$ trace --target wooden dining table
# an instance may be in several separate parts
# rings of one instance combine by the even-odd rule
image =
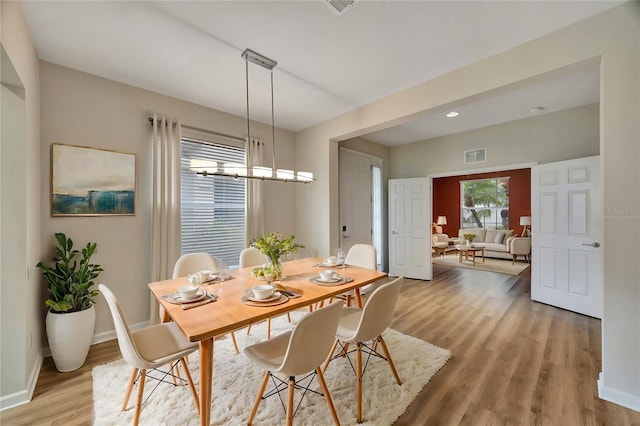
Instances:
[[[252,267],[229,271],[229,279],[202,287],[209,293],[217,296],[217,301],[186,310],[179,305],[166,301],[166,296],[173,294],[181,287],[187,284],[186,276],[147,284],[164,309],[165,315],[175,322],[191,342],[199,342],[199,367],[200,391],[199,400],[201,425],[209,425],[212,395],[214,341],[216,336],[220,336],[249,325],[294,310],[306,307],[352,290],[354,291],[358,305],[362,306],[359,289],[366,285],[386,277],[387,273],[350,265],[336,269],[340,277],[350,278],[346,282],[334,284],[319,283],[313,279],[321,269],[322,258],[306,258],[283,263],[283,272],[285,276],[279,283],[292,292],[300,294],[300,297],[290,298],[284,303],[273,306],[250,306],[242,300],[247,290],[255,285],[265,283],[254,276]]]

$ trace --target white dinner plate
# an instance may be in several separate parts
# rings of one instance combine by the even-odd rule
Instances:
[[[337,277],[329,279],[325,279],[320,276],[317,276],[315,279],[316,281],[328,283],[334,283],[342,280],[342,278],[341,277]]]
[[[247,298],[251,301],[256,302],[262,302],[266,303],[267,302],[271,302],[277,300],[281,297],[281,293],[279,291],[275,291],[272,295],[272,296],[266,299],[259,299],[255,298],[250,290],[246,292],[246,294]]]

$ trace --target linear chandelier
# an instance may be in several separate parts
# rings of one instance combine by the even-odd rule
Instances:
[[[245,61],[246,92],[247,118],[247,141],[251,141],[250,130],[249,99],[249,61],[270,70],[271,84],[272,157],[272,167],[257,166],[249,167],[246,165],[235,163],[226,163],[221,166],[217,162],[197,159],[192,159],[190,163],[190,169],[203,176],[224,176],[236,178],[260,179],[264,180],[286,182],[308,183],[315,180],[312,172],[298,171],[286,169],[278,169],[276,166],[276,156],[274,112],[273,69],[278,63],[250,49],[246,49],[241,56]]]

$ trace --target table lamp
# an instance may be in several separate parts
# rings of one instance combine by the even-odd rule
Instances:
[[[447,220],[446,216],[438,216],[436,224],[439,226],[447,225]],[[444,233],[444,230],[443,231]]]
[[[527,228],[531,226],[531,216],[521,216],[520,219],[520,225],[524,226],[523,227],[523,230],[521,235],[522,237],[529,236],[530,236],[530,232]]]

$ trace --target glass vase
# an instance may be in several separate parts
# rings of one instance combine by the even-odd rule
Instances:
[[[282,277],[282,272],[283,268],[282,264],[279,259],[275,260],[271,259],[270,262],[265,269],[265,276],[268,281],[280,281]]]

